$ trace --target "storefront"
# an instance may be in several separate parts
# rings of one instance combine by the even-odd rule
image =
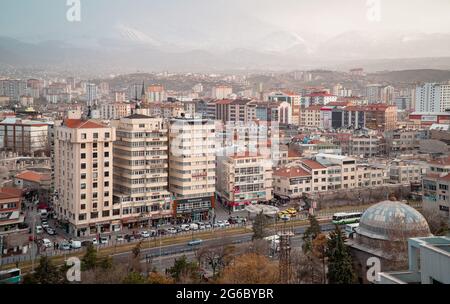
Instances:
[[[175,199],[173,207],[176,214],[176,224],[180,224],[184,223],[204,221],[209,221],[211,218],[211,211],[214,207],[215,200],[214,196],[207,196],[209,197],[204,197],[188,199],[176,200]]]

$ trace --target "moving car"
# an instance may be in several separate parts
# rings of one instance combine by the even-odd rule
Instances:
[[[39,234],[43,232],[43,230],[42,226],[36,226],[35,231],[36,234]]]
[[[48,229],[49,225],[47,221],[42,221],[41,224],[42,228],[46,229],[47,227]]]
[[[189,247],[190,246],[194,246],[199,245],[203,243],[203,240],[199,239],[194,239],[196,240],[192,240],[188,242]]]
[[[60,243],[59,248],[61,250],[70,250],[71,248],[70,244],[68,242],[64,241],[65,242]]]
[[[51,235],[55,235],[56,233],[54,229],[50,227],[49,226],[46,230],[47,234]]]

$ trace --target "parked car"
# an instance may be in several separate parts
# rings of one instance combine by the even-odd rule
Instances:
[[[201,230],[204,230],[206,228],[204,223],[199,222],[198,224],[198,228]]]
[[[52,246],[52,242],[48,239],[46,239],[46,238],[42,240],[43,244],[44,247],[49,248]]]
[[[47,221],[42,221],[41,224],[42,228],[45,229],[49,227],[49,225]]]
[[[60,243],[59,248],[61,250],[70,250],[71,248],[70,244],[68,242],[64,241],[65,242]]]
[[[169,227],[171,228],[167,228],[166,231],[170,234],[176,234],[177,232],[177,230],[173,227]]]
[[[92,244],[94,245],[98,245],[98,241],[97,238],[93,238],[92,240]]]
[[[194,223],[191,223],[189,227],[190,227],[191,230],[198,230],[199,228],[198,224]]]
[[[129,242],[136,240],[135,239],[134,235],[128,235],[128,233],[125,237],[125,239]]]
[[[150,237],[150,233],[147,231],[141,231],[140,234],[143,238],[149,238]]]
[[[117,235],[116,237],[116,241],[119,242],[120,242],[124,241],[124,237],[121,235]]]
[[[152,237],[158,236],[157,235],[157,231],[156,230],[152,230],[150,231],[149,232]]]
[[[205,229],[211,229],[212,227],[211,223],[206,223],[205,225]]]
[[[43,232],[43,230],[42,226],[36,226],[35,231],[36,234],[39,234]]]
[[[185,231],[189,231],[190,229],[190,225],[186,224],[182,224],[181,227],[182,230]]]
[[[77,249],[81,248],[81,241],[72,240],[69,242],[72,249]]]
[[[108,242],[108,237],[104,236],[101,236],[99,240],[100,244],[107,244]]]
[[[46,230],[47,234],[51,235],[55,235],[56,233],[54,229],[50,227],[49,226]]]

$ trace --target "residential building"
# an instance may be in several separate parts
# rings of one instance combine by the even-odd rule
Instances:
[[[450,84],[429,83],[425,83],[416,87],[415,112],[424,112],[435,113],[446,112],[450,107]]]
[[[120,102],[116,102],[112,103],[105,103],[100,105],[100,116],[102,119],[109,120],[115,120],[131,115],[132,110],[132,106],[130,103]]]
[[[58,196],[55,202],[54,209],[56,217],[61,221],[71,235],[81,237],[120,229],[121,206],[113,203],[113,143],[116,139],[115,127],[107,126],[93,120],[71,119],[65,119],[61,126],[55,127],[55,189]]]
[[[233,93],[233,89],[231,86],[225,85],[217,85],[212,87],[211,97],[214,99],[224,99],[229,98],[229,96]]]
[[[292,117],[292,124],[297,125],[301,124],[300,123],[300,112],[301,96],[293,92],[285,91],[280,91],[276,92],[273,92],[268,95],[268,101],[271,102],[286,102],[290,105],[291,109]]]
[[[148,103],[149,102],[162,102],[166,100],[167,100],[167,94],[163,86],[159,84],[155,84],[147,87],[147,93],[146,91]]]
[[[168,126],[163,118],[153,118],[139,114],[134,114],[121,119],[117,126],[116,135],[117,140],[113,143],[113,177],[113,201],[114,205],[120,206],[121,221],[123,226],[132,227],[153,226],[169,222],[173,215],[168,183]]]
[[[174,202],[173,207],[177,222],[196,221],[207,220],[211,218],[215,202],[215,189],[216,181],[215,166],[216,162],[215,131],[215,125],[214,121],[205,119],[185,118],[170,119],[169,132],[169,190],[173,195]]]
[[[217,187],[216,191],[218,196],[219,202],[233,211],[239,211],[244,209],[248,205],[268,201],[272,198],[272,163],[268,161],[260,155],[252,155],[252,153],[244,152],[245,153],[228,156],[219,156],[217,160]]]
[[[14,179],[14,183],[18,188],[32,190],[40,190],[45,189],[49,190],[51,186],[52,182],[51,175],[50,173],[44,173],[28,170],[26,170],[16,175]]]

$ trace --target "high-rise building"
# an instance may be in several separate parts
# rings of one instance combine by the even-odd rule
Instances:
[[[217,85],[212,88],[212,95],[211,93],[212,98],[217,99],[224,99],[229,97],[233,92],[233,90],[231,86],[223,85]]]
[[[55,127],[55,142],[54,146],[55,162],[55,188],[57,195],[54,207],[56,217],[66,226],[70,234],[78,237],[98,234],[98,233],[115,231],[120,229],[121,206],[113,203],[113,143],[116,139],[115,128],[103,125],[92,120],[66,119],[61,126]]]
[[[15,79],[6,79],[4,80],[0,80],[0,96],[5,96],[9,97],[11,101],[19,101],[20,97],[24,95],[25,95],[26,91],[27,85],[26,81],[19,80]]]
[[[301,96],[292,92],[275,92],[268,95],[268,101],[279,102],[288,102],[291,108],[292,118],[292,124],[299,125],[300,123],[300,110]]]
[[[157,84],[152,85],[148,86],[147,91],[147,100],[150,102],[161,102],[166,100],[167,98],[167,94],[164,88],[164,86]]]
[[[114,145],[114,205],[120,204],[122,212],[122,223],[129,227],[154,226],[168,222],[172,216],[171,199],[168,189],[168,126],[162,118],[154,118],[139,114],[135,114],[121,119],[117,127],[117,139]]]
[[[216,152],[215,149],[215,125],[214,121],[205,119],[180,118],[170,120],[169,135],[170,144],[169,155],[169,190],[173,193],[174,202],[173,206],[176,216],[177,223],[188,220],[200,221],[209,219],[212,215],[215,201],[214,195],[216,182],[215,177]]]
[[[436,113],[450,111],[450,84],[426,83],[416,87],[415,110],[417,112]]]
[[[86,86],[86,95],[87,105],[90,106],[94,105],[94,103],[97,99],[97,85],[96,85],[92,83],[88,83]]]

